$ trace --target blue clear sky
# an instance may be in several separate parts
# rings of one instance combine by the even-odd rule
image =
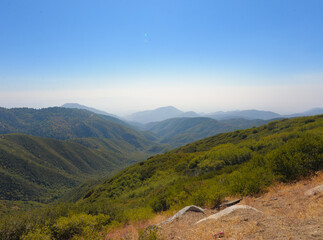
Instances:
[[[230,104],[219,103],[220,99],[210,97],[204,101],[187,102],[192,89],[197,89],[203,96],[203,89],[235,88],[239,86],[261,92],[267,87],[273,87],[295,90],[292,99],[309,98],[312,90],[323,90],[323,0],[201,0],[197,1],[183,0],[114,0],[57,0],[53,1],[35,0],[0,0],[0,105],[8,107],[21,106],[43,107],[47,105],[58,105],[66,101],[78,101],[109,110],[131,111],[162,105],[174,105],[186,109],[211,111],[250,108],[261,108],[287,112],[303,108],[316,107],[323,102],[322,97],[314,95],[311,99],[304,99],[305,104],[300,106],[298,102],[289,101],[282,108],[280,104],[270,104],[270,95],[262,102],[261,96],[255,94],[248,104],[240,105],[238,100],[233,101],[234,95],[222,99],[227,102],[233,100]],[[184,99],[174,96],[169,99],[149,93],[141,88],[146,88],[153,92],[162,89],[166,95],[168,91],[184,89],[181,93]],[[309,93],[298,97],[297,87],[301,89],[308,89]],[[90,88],[92,93],[85,95]],[[144,104],[146,100],[152,104]],[[250,104],[257,101],[258,105]],[[138,96],[132,93],[138,91]],[[126,94],[130,92],[131,98]]]

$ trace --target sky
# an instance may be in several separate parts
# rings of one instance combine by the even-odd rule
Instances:
[[[14,107],[28,107],[39,108],[62,105],[67,102],[76,102],[120,115],[124,115],[136,111],[171,105],[185,111],[209,112],[250,109],[269,110],[284,114],[303,111],[316,107],[323,107],[323,1],[319,0],[156,0],[57,0],[53,1],[33,0],[0,0],[0,106],[9,108]]]

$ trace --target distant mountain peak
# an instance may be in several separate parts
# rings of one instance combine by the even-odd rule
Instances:
[[[162,121],[167,119],[179,117],[196,117],[199,115],[194,112],[184,112],[178,109],[173,106],[166,106],[164,107],[160,107],[156,109],[137,112],[127,117],[127,119],[136,122],[145,123]]]

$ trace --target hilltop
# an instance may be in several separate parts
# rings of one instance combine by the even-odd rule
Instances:
[[[142,148],[146,145],[150,145],[152,139],[150,135],[148,140],[144,134],[122,124],[121,120],[111,117],[102,115],[98,115],[86,110],[54,107],[52,108],[45,108],[39,110],[27,108],[16,108],[10,109],[0,108],[0,134],[13,133],[20,133],[43,137],[53,138],[63,140],[75,138],[104,138],[122,140],[134,145],[139,148]]]
[[[66,103],[61,106],[63,108],[69,108],[82,109],[90,111],[97,114],[110,116],[114,118],[117,118],[118,120],[119,117],[113,114],[109,113],[106,112],[101,110],[90,107],[76,103]]]
[[[196,113],[191,111],[192,112],[184,112],[172,106],[166,106],[168,107],[163,107],[152,110],[147,110],[134,113],[127,117],[126,118],[130,121],[142,123],[147,123],[151,122],[162,121],[168,119],[182,117],[196,117],[200,116]]]

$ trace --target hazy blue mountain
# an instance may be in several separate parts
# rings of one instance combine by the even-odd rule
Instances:
[[[113,114],[105,112],[106,111],[103,111],[90,107],[76,103],[66,103],[61,106],[62,107],[67,108],[71,108],[82,109],[90,111],[95,113],[98,114],[110,116],[115,118],[119,118],[119,117]]]
[[[127,120],[135,122],[144,123],[154,122],[161,121],[172,118],[181,117],[196,117],[200,116],[196,113],[191,111],[192,112],[184,112],[172,106],[166,106],[168,107],[163,107],[152,110],[148,110],[134,113],[131,115],[127,117]]]
[[[233,111],[223,112],[222,111],[209,114],[207,114],[208,117],[219,120],[230,119],[244,118],[245,119],[258,119],[267,120],[276,118],[280,118],[282,117],[280,114],[269,111],[253,110],[241,110],[243,111],[238,110],[237,111]]]
[[[221,133],[232,131],[234,130],[250,128],[254,126],[259,126],[268,122],[269,121],[263,120],[254,120],[238,119],[234,119],[219,121],[209,118],[201,117],[196,118],[177,118],[169,119],[159,122],[154,122],[146,124],[144,128],[146,130],[148,130],[154,133],[161,139],[161,143],[169,144],[173,148],[205,138],[211,136]]]
[[[323,108],[315,108],[311,109],[307,111],[301,113],[297,113],[288,115],[283,116],[285,117],[289,117],[288,118],[294,117],[307,116],[312,116],[316,115],[323,114]]]
[[[122,120],[119,116],[109,113],[93,108],[87,106],[81,105],[77,103],[66,103],[60,107],[66,108],[79,109],[81,109],[85,110],[101,115],[101,117],[109,121],[117,123],[125,126],[139,130],[140,128],[136,127],[138,126],[136,125],[140,123],[132,122],[127,122]]]

